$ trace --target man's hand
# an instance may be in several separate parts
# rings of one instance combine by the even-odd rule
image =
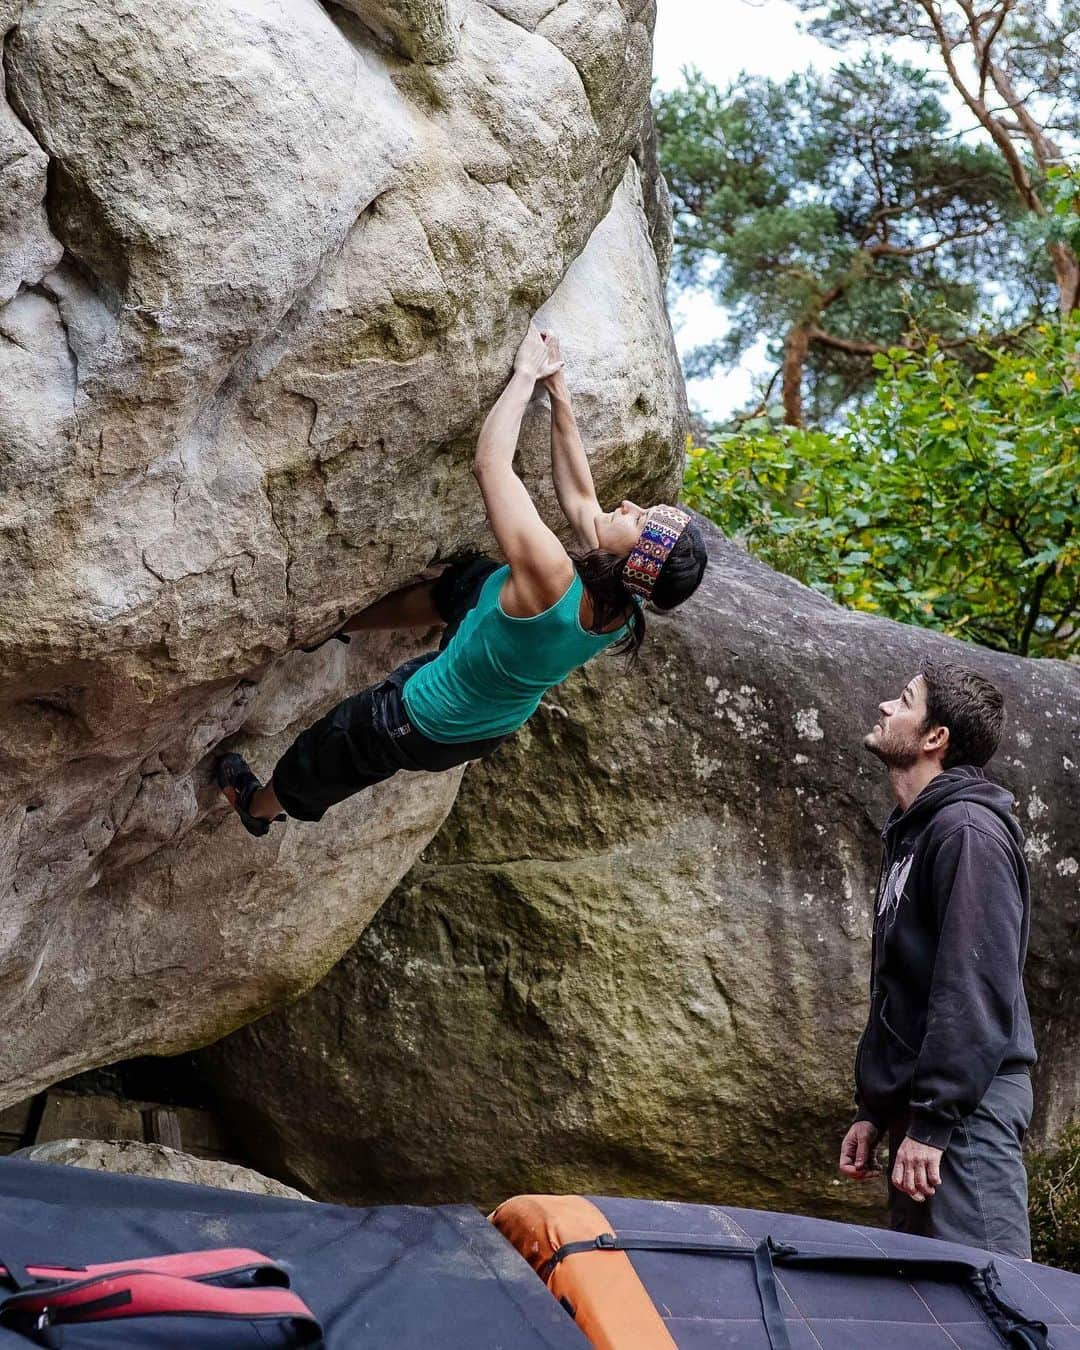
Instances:
[[[917,1141],[909,1137],[904,1137],[896,1156],[891,1179],[894,1186],[918,1202],[923,1202],[934,1194],[937,1187],[941,1184],[940,1163],[944,1150]]]
[[[875,1164],[874,1151],[880,1136],[879,1130],[868,1120],[855,1121],[846,1134],[840,1149],[839,1171],[842,1176],[856,1180],[869,1180],[881,1176],[881,1169]]]

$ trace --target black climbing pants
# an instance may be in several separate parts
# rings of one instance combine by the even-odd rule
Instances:
[[[401,771],[440,772],[491,753],[507,736],[454,744],[433,741],[411,725],[401,693],[412,672],[438,655],[437,651],[418,656],[398,667],[385,680],[345,699],[297,737],[273,769],[272,786],[286,814],[298,820],[318,821],[331,806]],[[447,645],[465,614],[474,606],[485,580],[499,565],[486,558],[473,557],[447,568],[434,584],[432,595],[437,611],[446,623],[439,650]]]

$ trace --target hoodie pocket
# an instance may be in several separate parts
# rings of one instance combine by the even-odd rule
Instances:
[[[918,1057],[919,1051],[910,1045],[904,1037],[899,1034],[889,1020],[887,1013],[890,996],[886,995],[883,1000],[879,1012],[879,1017],[883,1028],[888,1035],[912,1060]]]

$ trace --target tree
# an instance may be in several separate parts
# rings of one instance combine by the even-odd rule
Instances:
[[[1080,321],[1040,323],[1007,348],[983,349],[984,369],[976,371],[930,341],[924,351],[898,348],[873,359],[880,378],[870,399],[850,414],[839,433],[785,428],[764,417],[690,450],[686,498],[770,563],[849,606],[928,626],[1022,655],[1080,656]]]
[[[945,342],[963,340],[975,326],[975,316],[992,301],[1013,311],[1035,308],[1045,295],[1045,278],[1031,264],[1032,243],[1014,228],[1019,210],[1009,172],[994,149],[957,140],[934,79],[926,73],[887,58],[866,58],[823,77],[811,71],[779,83],[746,77],[720,92],[694,70],[686,73],[684,87],[656,98],[661,162],[675,202],[675,283],[708,284],[732,316],[729,337],[693,357],[690,368],[701,374],[718,360],[734,358],[764,333],[780,366],[782,404],[788,425],[802,425],[806,387],[816,416],[826,415],[873,383],[872,357],[908,340],[913,325]]]
[[[1042,189],[1051,170],[1067,163],[1066,143],[1075,145],[1080,135],[1080,0],[1049,4],[1042,0],[916,0],[794,0],[813,20],[810,31],[835,44],[872,39],[913,38],[942,61],[949,80],[978,126],[985,131],[1007,169],[1019,206],[1038,220],[1045,222],[1050,210]],[[1044,234],[1056,281],[1059,309],[1064,318],[1080,306],[1080,264],[1075,246],[1050,229]]]

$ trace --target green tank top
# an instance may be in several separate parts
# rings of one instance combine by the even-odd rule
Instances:
[[[401,693],[409,716],[416,729],[435,742],[456,743],[512,734],[530,718],[547,690],[561,682],[575,669],[627,634],[626,625],[609,633],[591,633],[582,627],[579,616],[583,585],[577,572],[565,594],[544,613],[523,619],[505,614],[498,598],[511,569],[505,565],[492,573],[482,588],[475,606],[467,612],[449,644],[435,659],[419,667],[406,682]]]

